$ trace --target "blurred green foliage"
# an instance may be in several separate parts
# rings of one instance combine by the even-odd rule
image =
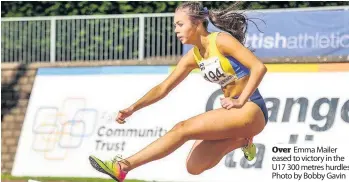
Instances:
[[[120,14],[143,13],[163,13],[174,12],[175,8],[182,2],[176,1],[79,1],[13,1],[2,2],[1,11],[1,17],[17,17],[40,16],[53,16],[76,15],[87,15],[110,14]],[[240,9],[265,9],[286,8],[309,7],[336,6],[349,5],[349,1],[304,1],[306,2],[299,1],[261,1],[259,2],[256,1],[252,2],[242,2]],[[212,2],[206,1],[202,3],[209,8],[223,8],[235,3],[232,1],[220,1]]]

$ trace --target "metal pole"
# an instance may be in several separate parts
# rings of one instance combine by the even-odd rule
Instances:
[[[144,40],[145,24],[144,26],[145,17],[143,16],[138,17],[140,18],[139,25],[139,46],[138,48],[139,58],[140,62],[142,60],[144,60],[144,44],[145,40]]]
[[[50,34],[50,62],[53,63],[55,62],[56,46],[55,47],[56,43],[56,19],[54,18],[51,19],[51,24],[50,29],[51,27]]]

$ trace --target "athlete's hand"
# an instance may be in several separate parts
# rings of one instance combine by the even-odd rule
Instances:
[[[228,109],[235,108],[241,108],[244,104],[241,100],[237,99],[233,99],[228,97],[229,98],[220,98],[221,106],[224,108],[230,110]]]
[[[129,107],[129,108],[124,109],[119,111],[118,116],[117,114],[116,121],[120,124],[124,124],[126,122],[125,119],[133,114],[133,112],[134,112],[132,108]]]

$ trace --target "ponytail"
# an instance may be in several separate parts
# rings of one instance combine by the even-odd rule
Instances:
[[[208,13],[208,17],[212,24],[216,27],[224,31],[229,33],[234,37],[241,43],[243,44],[245,40],[245,36],[247,31],[248,18],[242,13],[235,12],[236,6],[238,5],[236,2],[235,4],[228,8],[223,10],[210,10]]]

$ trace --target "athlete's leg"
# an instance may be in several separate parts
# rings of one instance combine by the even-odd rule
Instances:
[[[213,167],[217,165],[222,158],[228,153],[238,148],[242,147],[246,145],[248,141],[244,138],[237,139],[235,138],[227,138],[229,139],[215,140],[199,140],[195,142],[188,156],[187,161],[187,171],[191,174],[196,175],[200,174],[204,171]]]
[[[139,152],[128,158],[125,160],[129,162],[128,166],[122,163],[122,169],[128,171],[146,163],[165,157],[189,140],[218,140],[232,138],[247,138],[255,136],[262,131],[265,125],[265,121],[263,113],[257,105],[251,102],[247,102],[241,109],[233,109],[227,110],[222,108],[220,109],[212,110],[176,124],[169,132],[152,143]]]

